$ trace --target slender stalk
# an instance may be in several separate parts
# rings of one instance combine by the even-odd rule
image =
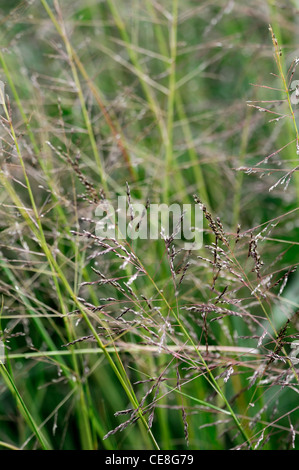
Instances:
[[[290,141],[293,140],[295,131],[296,147],[296,152],[298,156],[299,150],[299,138],[298,129],[294,112],[291,100],[289,85],[286,78],[285,67],[284,61],[282,53],[280,49],[279,42],[281,34],[280,31],[279,23],[276,19],[276,11],[273,4],[273,0],[268,0],[275,25],[276,34],[270,24],[269,29],[271,35],[272,41],[274,48],[274,55],[276,63],[278,68],[279,74],[283,87],[283,99],[287,98],[287,103],[288,107],[291,117],[291,122],[288,118],[286,124],[288,133],[290,137]],[[299,172],[295,170],[295,174],[294,176],[296,184],[297,203],[299,204]],[[277,34],[279,39],[277,39],[276,35]]]
[[[283,67],[281,56],[281,52],[279,48],[279,45],[272,28],[270,24],[269,28],[271,35],[275,53],[275,57],[276,61],[279,71],[280,77],[282,81],[283,87],[287,97],[287,99],[289,110],[291,114],[293,125],[295,131],[297,146],[299,137],[298,130],[294,113],[291,101],[288,84],[287,85],[285,74]]]
[[[99,153],[92,126],[88,113],[85,102],[84,94],[82,89],[73,54],[73,50],[69,41],[61,13],[59,5],[58,0],[55,0],[54,4],[59,15],[59,24],[55,19],[55,24],[59,25],[59,31],[64,42],[66,48],[67,54],[73,77],[76,88],[80,102],[83,116],[86,127],[91,144],[92,150],[99,173],[102,185],[105,192],[108,193],[106,173],[104,168],[104,164]],[[47,12],[51,11],[45,1],[41,0],[43,5],[47,11]],[[52,19],[54,15],[52,15],[51,18]]]
[[[26,420],[34,433],[40,444],[43,450],[48,450],[51,448],[49,443],[46,440],[38,426],[35,422],[24,401],[21,396],[15,383],[13,379],[6,368],[5,365],[0,362],[0,372],[5,382],[15,396],[17,401]]]
[[[81,89],[80,81],[74,66],[75,63],[83,77],[86,81],[88,86],[101,110],[106,121],[109,126],[117,144],[125,160],[132,178],[134,181],[136,178],[136,173],[133,167],[126,147],[123,141],[123,136],[120,128],[113,123],[102,98],[98,90],[89,76],[84,66],[73,48],[61,26],[54,15],[46,0],[40,0],[56,29],[67,45],[68,54],[72,63],[72,70],[76,77],[77,89]],[[91,125],[89,122],[90,136],[95,157],[97,162],[101,164]],[[101,165],[100,165],[99,169],[103,177],[105,176],[104,184],[106,187],[106,180],[107,176],[104,172]],[[84,98],[85,97],[81,96],[82,104],[86,110]],[[85,114],[85,119],[89,120],[87,110]],[[57,1],[55,5],[59,5]]]
[[[173,0],[173,5],[170,34],[170,57],[171,61],[170,66],[169,76],[167,112],[167,128],[166,153],[166,158],[165,169],[166,167],[164,182],[164,201],[169,202],[169,189],[170,174],[172,170],[173,162],[173,131],[174,111],[175,103],[176,81],[176,64],[177,42],[177,32],[178,10],[178,0]]]
[[[150,281],[160,297],[162,298],[167,308],[167,311],[171,312],[185,337],[191,345],[199,358],[201,362],[207,373],[208,377],[206,375],[205,377],[216,392],[222,399],[231,415],[231,416],[239,430],[243,436],[247,443],[249,448],[251,449],[251,443],[249,438],[232,408],[228,400],[221,389],[213,374],[200,351],[195,344],[192,338],[187,330],[181,321],[177,312],[170,305],[164,295],[162,291],[158,287],[155,282],[146,270],[140,260],[139,261],[141,266],[146,273]],[[194,361],[194,367],[196,364]]]
[[[5,111],[6,117],[19,159],[22,168],[25,181],[32,207],[35,220],[30,217],[12,187],[9,183],[3,172],[0,172],[0,179],[3,184],[8,190],[9,194],[35,235],[39,242],[47,258],[55,279],[56,286],[59,294],[60,290],[56,278],[57,275],[70,297],[78,307],[87,325],[95,336],[99,346],[103,351],[106,358],[112,369],[118,378],[126,393],[135,408],[139,410],[139,405],[129,380],[122,365],[119,356],[118,358],[122,372],[120,372],[110,355],[106,350],[96,330],[93,326],[84,308],[78,300],[73,290],[64,275],[57,261],[53,255],[47,244],[43,230],[39,214],[37,209],[28,177],[12,121],[9,114],[5,101],[3,105]],[[146,421],[140,409],[138,413],[141,421],[146,428],[148,428]],[[150,429],[149,434],[156,448],[159,447]]]
[[[131,61],[135,68],[136,73],[139,78],[148,103],[152,111],[156,117],[159,130],[163,142],[167,142],[167,130],[164,119],[162,111],[154,94],[152,90],[148,85],[144,77],[143,71],[139,63],[137,54],[130,46],[131,42],[124,23],[118,10],[115,4],[115,0],[107,0],[107,3],[110,9],[116,24],[124,41],[127,45],[127,50]]]

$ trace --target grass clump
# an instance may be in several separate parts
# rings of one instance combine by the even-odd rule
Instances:
[[[250,8],[237,1],[216,6],[213,2],[132,2],[132,8],[124,1],[91,2],[16,1],[0,7],[2,29],[0,54],[1,148],[0,194],[1,202],[1,295],[0,336],[3,353],[1,368],[0,447],[4,449],[277,449],[296,449],[298,428],[298,308],[298,164],[297,95],[294,21],[291,8],[276,7],[270,2],[253,2]],[[102,238],[97,232],[99,207],[111,217],[121,196],[127,202],[126,227],[133,227],[136,203],[143,207],[137,230],[147,218],[152,204],[188,204],[201,213],[203,242],[200,249],[188,249],[176,235],[186,219],[184,214],[167,234],[160,225],[158,240],[123,236],[120,226],[108,221],[115,234]]]

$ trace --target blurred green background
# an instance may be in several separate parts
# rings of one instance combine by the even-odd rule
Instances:
[[[153,287],[152,278],[172,306],[189,306],[214,300],[229,285],[232,310],[238,311],[238,299],[246,312],[245,318],[230,317],[222,323],[212,322],[208,332],[209,344],[256,347],[265,323],[272,327],[260,356],[234,363],[235,373],[230,380],[217,379],[248,435],[259,449],[296,449],[298,421],[296,377],[285,361],[275,362],[273,370],[255,388],[247,389],[250,378],[279,346],[279,332],[291,318],[282,340],[288,354],[297,334],[298,284],[298,223],[299,181],[297,175],[296,133],[290,117],[269,123],[278,115],[262,112],[248,103],[289,114],[285,100],[268,25],[272,25],[282,51],[281,61],[286,75],[298,53],[298,23],[299,5],[297,1],[200,1],[110,0],[18,1],[0,2],[0,79],[5,85],[7,109],[15,134],[3,107],[1,135],[0,241],[1,249],[1,337],[6,347],[6,366],[12,381],[3,373],[0,385],[0,447],[40,448],[42,433],[48,449],[153,449],[154,441],[139,420],[104,440],[103,436],[129,418],[113,414],[132,407],[105,354],[80,353],[80,348],[93,348],[94,342],[79,342],[68,348],[61,346],[92,333],[78,313],[74,298],[78,296],[96,306],[106,305],[103,322],[113,329],[103,338],[133,343],[164,332],[159,321],[141,334],[133,328],[124,333],[113,322],[120,309],[149,299],[156,306],[162,304]],[[219,216],[226,232],[234,239],[239,223],[244,237],[237,255],[239,272],[244,270],[248,284],[237,285],[232,269],[219,279],[215,293],[211,289],[216,268],[200,264],[193,253],[191,273],[177,296],[173,289],[169,259],[162,240],[152,245],[138,241],[133,247],[149,274],[136,283],[136,293],[128,299],[110,285],[79,286],[97,279],[91,265],[120,282],[133,272],[123,270],[113,252],[100,258],[90,241],[71,233],[90,228],[81,218],[93,219],[96,205],[104,194],[113,203],[126,192],[127,182],[134,202],[192,203],[196,193],[214,217]],[[139,402],[158,399],[151,431],[161,449],[187,449],[209,449],[245,448],[244,439],[230,417],[218,411],[226,406],[198,369],[196,377],[187,371],[193,365],[164,354],[133,353],[129,350],[119,355],[112,351],[111,360],[127,373],[133,387]],[[247,257],[250,232],[256,235],[266,228],[257,245],[264,263],[260,280]],[[181,320],[197,345],[205,345],[205,328],[201,314],[190,319],[187,314]],[[184,340],[176,321],[170,318],[169,345]],[[217,378],[232,365],[227,357],[222,365],[210,361]],[[41,221],[37,225],[28,183]],[[204,245],[215,241],[208,229],[204,236]],[[183,394],[178,393],[178,375],[184,378]],[[150,387],[159,376],[165,377],[150,394]],[[262,292],[258,300],[251,294],[255,287]],[[210,250],[202,248],[201,257],[209,257]],[[161,316],[170,315],[165,302]],[[90,201],[95,191],[98,201]],[[19,201],[27,210],[19,211]],[[52,255],[42,250],[46,244]],[[55,261],[66,278],[64,282]],[[279,291],[285,278],[285,291]],[[209,409],[202,401],[217,407]],[[153,409],[149,405],[145,419]],[[298,105],[292,106],[296,117]],[[28,413],[20,402],[22,396]],[[268,161],[258,164],[271,154]]]

